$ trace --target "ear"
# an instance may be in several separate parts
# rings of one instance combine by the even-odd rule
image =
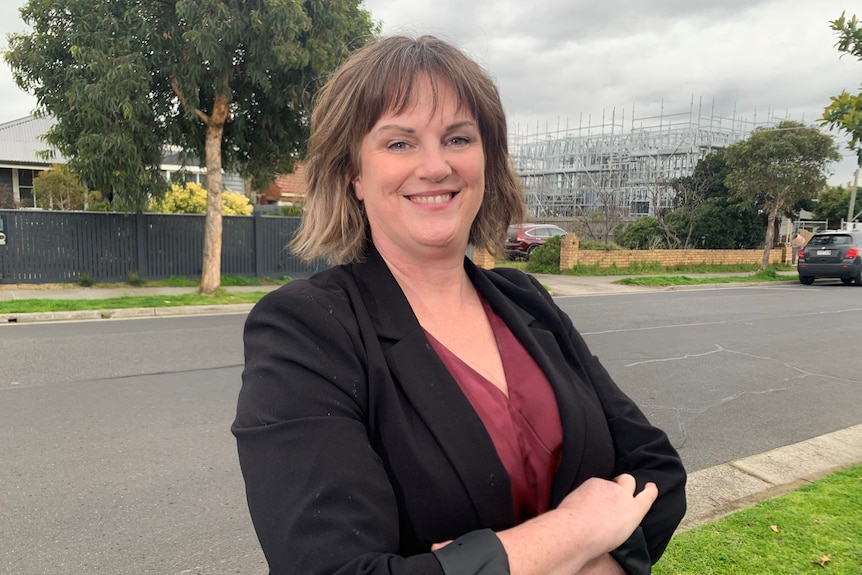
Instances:
[[[356,196],[359,201],[364,201],[364,193],[362,188],[361,177],[357,176],[352,182],[353,189]]]

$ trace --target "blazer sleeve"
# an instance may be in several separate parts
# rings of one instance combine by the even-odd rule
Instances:
[[[631,398],[620,389],[597,357],[592,354],[583,338],[577,331],[568,315],[561,310],[537,281],[532,277],[534,284],[554,308],[564,336],[560,344],[580,376],[591,384],[602,405],[614,444],[617,474],[626,473],[635,476],[640,491],[647,482],[655,482],[659,493],[658,498],[642,522],[641,529],[613,554],[629,574],[645,572],[642,566],[646,560],[653,564],[660,558],[685,512],[686,506],[685,489],[686,473],[679,456],[662,430],[650,424],[646,417]],[[645,545],[648,556],[637,550]]]
[[[445,575],[439,561],[430,551],[409,557],[399,556],[399,518],[397,500],[377,453],[371,447],[365,422],[369,398],[358,328],[345,318],[353,317],[348,304],[322,294],[323,290],[283,289],[264,297],[249,315],[244,332],[245,366],[233,432],[237,440],[239,459],[245,481],[248,504],[256,532],[273,575],[292,574]]]

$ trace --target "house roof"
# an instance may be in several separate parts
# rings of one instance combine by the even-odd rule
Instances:
[[[45,160],[36,153],[51,149],[40,137],[52,126],[57,122],[51,117],[40,117],[29,116],[20,119],[0,124],[0,164],[14,164],[48,166],[53,163],[61,163],[65,161],[56,151],[54,160]]]
[[[299,162],[295,164],[294,173],[288,174],[278,175],[266,190],[262,203],[296,202],[304,199],[305,193],[304,173],[305,169],[303,164]]]

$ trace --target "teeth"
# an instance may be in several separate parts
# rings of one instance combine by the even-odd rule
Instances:
[[[454,194],[450,193],[436,196],[411,196],[409,199],[414,202],[418,203],[429,204],[436,204],[448,202],[452,199],[453,195]]]

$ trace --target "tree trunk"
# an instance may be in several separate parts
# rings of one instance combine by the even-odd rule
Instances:
[[[220,287],[222,239],[222,176],[221,145],[224,128],[229,112],[229,98],[224,95],[218,95],[214,104],[213,111],[208,120],[205,141],[205,157],[207,172],[207,199],[202,273],[200,287],[200,294],[210,295],[215,293]]]
[[[782,202],[776,201],[774,205],[769,209],[764,251],[760,268],[760,271],[765,271],[769,265],[769,259],[772,247],[773,247],[775,236],[775,222],[777,221],[778,215],[781,211],[783,206]]]

